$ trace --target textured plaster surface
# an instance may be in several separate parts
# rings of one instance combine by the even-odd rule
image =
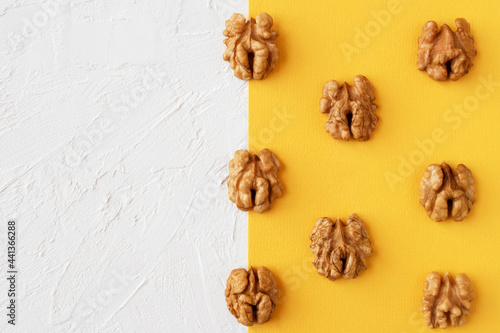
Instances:
[[[6,272],[6,222],[8,218],[18,218],[18,315],[15,329],[6,323],[7,285],[5,278],[0,279],[0,302],[2,309],[0,331],[39,332],[246,332],[227,311],[224,297],[225,280],[234,267],[247,267],[247,216],[234,208],[227,198],[227,164],[234,151],[247,146],[248,85],[234,77],[227,63],[222,62],[224,21],[234,12],[247,13],[247,0],[48,0],[2,0],[0,4],[0,216],[1,276]]]

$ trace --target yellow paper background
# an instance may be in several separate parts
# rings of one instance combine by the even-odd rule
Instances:
[[[249,216],[249,264],[255,266],[265,265],[274,272],[282,293],[281,301],[268,324],[249,328],[250,332],[427,332],[420,309],[424,281],[429,271],[467,273],[471,279],[476,299],[472,304],[472,312],[460,332],[497,332],[500,326],[500,264],[499,220],[500,191],[498,143],[500,138],[500,86],[486,88],[482,82],[489,79],[500,83],[500,13],[497,1],[396,1],[396,9],[392,1],[276,1],[250,0],[250,15],[254,17],[264,11],[271,15],[280,34],[277,41],[282,56],[275,70],[265,81],[250,81],[249,146],[253,151],[268,147],[277,154],[283,165],[280,175],[285,191],[272,210],[261,215],[251,212]],[[368,269],[355,279],[331,281],[315,273],[308,237],[317,219],[324,216],[345,218],[355,212],[365,221],[375,254],[368,260]],[[333,140],[323,129],[328,116],[319,112],[319,101],[324,83],[331,79],[350,82],[356,74],[364,74],[374,84],[379,121],[369,142]],[[464,17],[470,22],[478,54],[472,71],[458,81],[436,82],[416,68],[417,39],[424,24],[429,20],[446,23],[454,30],[456,17]],[[418,183],[427,165],[447,160],[454,169],[461,162],[472,170],[476,183],[477,202],[463,222],[446,221],[439,223],[430,220],[418,201]],[[377,31],[373,14],[391,10],[390,22]],[[374,29],[368,42],[356,40],[357,28],[363,31],[368,27]],[[414,170],[398,170],[401,158],[415,163]],[[340,48],[348,44],[358,49],[349,59]],[[434,148],[429,147],[423,152],[416,142],[434,141]],[[467,107],[461,116],[452,108],[465,103]],[[402,177],[391,185],[386,178],[395,175]]]

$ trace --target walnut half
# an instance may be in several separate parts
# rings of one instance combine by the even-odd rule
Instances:
[[[375,97],[372,85],[367,78],[361,75],[354,76],[354,86],[351,86],[345,82],[341,85],[336,81],[332,80],[325,83],[322,97],[320,101],[320,109],[322,113],[329,113],[329,118],[325,126],[326,131],[334,138],[348,141],[351,137],[360,141],[365,141],[369,139],[378,121],[378,117],[373,112],[379,107],[373,103]]]
[[[464,18],[457,18],[455,22],[457,29],[454,33],[447,24],[443,24],[440,31],[437,24],[434,20],[427,22],[422,29],[422,33],[418,40],[417,66],[419,70],[423,71],[425,70],[432,79],[440,81],[446,80],[448,77],[452,80],[457,80],[468,72],[473,65],[473,61],[477,53],[474,43],[474,38],[471,33],[469,24]]]
[[[440,274],[436,272],[432,272],[426,277],[423,300],[421,311],[424,315],[424,320],[429,328],[447,328],[448,320],[451,322],[452,326],[462,326],[471,310],[471,303],[474,299],[471,283],[467,275],[464,273],[457,274],[455,283],[447,272],[442,280]]]
[[[442,162],[441,165],[433,164],[427,167],[424,175],[420,181],[420,187],[419,191],[420,199],[420,203],[426,210],[429,217],[438,222],[445,220],[450,216],[456,221],[461,221],[466,217],[475,201],[475,192],[474,181],[471,171],[463,164],[458,165],[456,175],[454,175],[448,163]]]
[[[278,32],[271,29],[273,25],[273,20],[271,16],[266,13],[261,13],[254,19],[246,20],[242,14],[234,13],[231,18],[225,22],[226,28],[223,34],[227,38],[223,41],[227,48],[223,55],[224,61],[229,61],[236,77],[244,80],[257,79],[257,80],[264,79],[272,71],[279,56],[279,52],[274,40],[278,37]]]
[[[362,220],[355,213],[348,217],[346,226],[339,218],[334,222],[330,218],[326,217],[318,219],[310,235],[311,244],[310,246],[315,257],[313,263],[319,274],[324,276],[333,281],[342,276],[345,278],[356,278],[360,272],[366,269],[366,258],[372,255],[371,243]]]
[[[278,172],[280,167],[280,163],[277,157],[268,149],[262,149],[258,155],[254,155],[245,150],[239,150],[235,152],[234,157],[229,164],[229,170],[228,191],[230,200],[235,203],[240,210],[246,211],[252,208],[259,213],[263,213],[271,208],[275,199],[281,197],[282,193],[282,187],[278,177]]]
[[[268,268],[262,266],[255,269],[251,267],[248,271],[243,268],[233,270],[228,278],[226,285],[225,296],[229,311],[237,318],[240,323],[247,326],[251,326],[255,323],[262,324],[269,320],[277,302],[278,298],[278,289],[272,273]]]

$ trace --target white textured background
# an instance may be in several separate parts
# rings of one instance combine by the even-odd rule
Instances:
[[[223,293],[226,279],[232,269],[247,266],[247,218],[228,201],[226,188],[227,164],[234,151],[247,145],[248,85],[234,77],[226,62],[222,62],[224,21],[234,12],[247,13],[247,0],[0,0],[0,218],[1,273],[0,292],[1,310],[0,331],[39,332],[225,332],[246,331],[227,311]],[[18,324],[15,329],[6,325],[7,283],[6,279],[6,223],[8,218],[18,218]]]

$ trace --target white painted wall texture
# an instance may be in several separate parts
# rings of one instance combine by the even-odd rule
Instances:
[[[0,4],[0,219],[0,274],[1,332],[246,332],[227,311],[224,296],[225,280],[232,269],[247,266],[247,215],[236,210],[227,197],[227,164],[234,150],[247,147],[248,85],[234,77],[227,63],[222,60],[224,22],[234,11],[247,15],[248,0],[2,0]],[[18,218],[18,314],[16,328],[6,325],[7,287],[6,225],[8,218]]]

